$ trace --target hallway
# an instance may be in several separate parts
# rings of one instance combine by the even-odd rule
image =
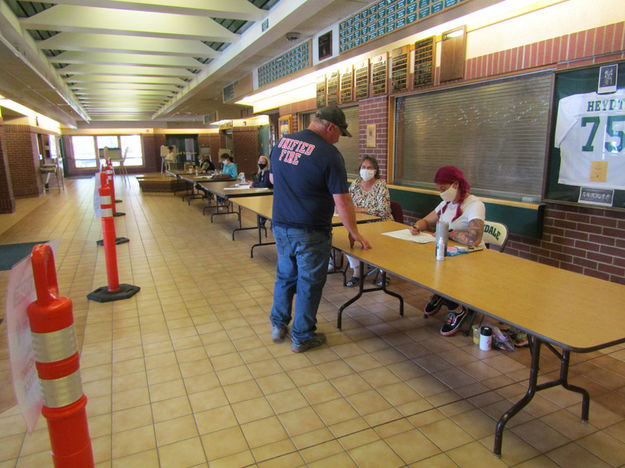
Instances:
[[[422,311],[429,292],[393,277],[389,289],[401,291],[406,301],[405,316],[399,318],[396,299],[379,293],[369,294],[344,314],[342,332],[335,328],[337,306],[355,293],[343,287],[340,275],[329,275],[318,317],[320,330],[328,335],[328,344],[304,354],[290,353],[290,343],[273,344],[268,317],[271,306],[275,264],[275,247],[256,248],[254,260],[248,256],[256,231],[244,231],[231,241],[234,217],[218,216],[213,224],[200,213],[204,202],[183,203],[172,194],[142,194],[134,177],[116,178],[118,210],[127,214],[115,220],[117,234],[131,240],[117,248],[120,281],[142,287],[132,299],[104,304],[87,301],[86,294],[106,283],[104,252],[95,243],[101,236],[100,221],[93,216],[93,179],[66,179],[66,191],[18,201],[16,214],[0,216],[0,244],[60,239],[55,258],[61,295],[72,298],[81,359],[81,370],[95,460],[98,467],[261,467],[538,466],[625,466],[625,344],[599,352],[573,356],[571,382],[587,387],[591,395],[590,422],[579,422],[580,398],[561,389],[543,391],[507,426],[501,460],[491,454],[496,419],[525,392],[530,354],[524,348],[514,353],[482,352],[464,334],[444,339],[438,333],[444,313],[424,321]],[[47,429],[42,417],[34,434],[26,436],[24,422],[12,400],[4,324],[0,340],[0,467],[52,467]],[[540,369],[552,376],[558,371],[558,361],[544,351]],[[0,296],[3,302],[9,272],[0,272]],[[253,217],[247,213],[243,224],[251,225]]]

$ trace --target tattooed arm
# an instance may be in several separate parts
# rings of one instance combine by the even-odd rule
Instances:
[[[484,225],[484,221],[480,219],[472,219],[469,223],[468,231],[454,231],[450,232],[450,238],[455,241],[463,244],[473,246],[477,246],[481,243],[483,234]]]

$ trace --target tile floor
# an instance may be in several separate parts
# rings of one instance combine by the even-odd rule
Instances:
[[[118,247],[119,280],[142,287],[140,293],[128,300],[105,304],[86,301],[86,294],[107,282],[103,252],[94,242],[100,237],[100,222],[93,217],[92,180],[66,180],[66,191],[31,200],[19,200],[16,215],[0,215],[0,243],[60,238],[56,259],[60,291],[73,300],[77,333],[82,352],[81,369],[96,467],[261,467],[538,466],[625,466],[625,345],[573,358],[572,381],[587,387],[591,393],[590,423],[579,422],[579,397],[557,388],[545,391],[507,425],[501,460],[491,454],[496,419],[525,391],[529,357],[526,349],[515,353],[481,352],[468,336],[442,337],[437,333],[444,313],[425,321],[420,311],[429,296],[425,291],[394,278],[390,287],[401,290],[407,302],[405,317],[398,317],[396,300],[380,293],[370,294],[346,311],[342,333],[335,329],[336,307],[354,292],[343,287],[338,274],[329,276],[318,317],[320,330],[328,334],[328,344],[307,353],[292,354],[288,343],[272,344],[268,316],[272,298],[275,258],[274,247],[258,247],[255,259],[249,259],[249,247],[254,241],[254,231],[238,233],[235,243],[230,238],[234,220],[219,216],[213,225],[201,213],[202,202],[195,201],[189,206],[170,194],[141,194],[135,178],[118,179],[119,210],[127,215],[116,220],[117,235],[129,237],[130,243]],[[0,467],[51,467],[50,447],[44,419],[30,436],[12,399],[7,360],[5,331],[0,340],[1,411],[0,416]],[[558,362],[544,352],[541,364],[545,376],[557,373]],[[0,272],[0,294],[4,295],[8,272]]]

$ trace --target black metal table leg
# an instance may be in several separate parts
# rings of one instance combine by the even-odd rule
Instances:
[[[504,414],[499,419],[496,426],[495,438],[493,451],[496,456],[501,456],[503,430],[507,422],[524,407],[531,401],[537,390],[537,383],[539,368],[540,349],[541,341],[535,337],[528,336],[531,354],[531,364],[528,390],[524,396]]]
[[[263,242],[262,239],[262,230],[266,231],[265,232],[265,237],[267,237],[267,228],[261,224],[261,216],[257,215],[258,240],[258,241],[259,242],[251,246],[250,253],[250,257],[253,258],[253,256],[254,248],[259,246],[270,245],[275,245],[275,242]]]
[[[404,312],[404,302],[403,297],[399,294],[392,291],[389,291],[386,287],[386,273],[383,269],[382,272],[382,279],[381,277],[382,284],[382,288],[383,292],[394,297],[398,298],[400,302],[400,316],[402,316],[403,318]]]
[[[337,328],[341,330],[342,324],[342,314],[343,310],[356,301],[361,297],[364,291],[363,287],[364,279],[363,275],[364,269],[364,265],[362,261],[360,261],[359,291],[358,291],[357,295],[352,298],[339,307],[337,318]]]
[[[357,295],[350,299],[342,305],[339,308],[337,320],[337,328],[341,330],[342,320],[342,312],[350,305],[359,299],[363,293],[379,291],[382,291],[387,294],[399,299],[400,303],[400,316],[404,316],[404,304],[403,297],[399,294],[386,289],[386,272],[382,271],[382,287],[364,288],[364,265],[363,261],[360,261],[359,289]]]
[[[561,374],[562,386],[567,390],[582,394],[582,407],[581,418],[583,422],[587,422],[589,418],[589,407],[590,399],[588,391],[583,388],[574,385],[568,384],[568,374],[570,358],[570,351],[566,350],[563,352],[563,356],[561,366]]]

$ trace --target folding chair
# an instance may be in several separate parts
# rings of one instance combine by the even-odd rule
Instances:
[[[483,241],[488,249],[496,247],[499,252],[503,252],[508,240],[508,230],[506,224],[490,221],[485,221],[484,224]],[[470,314],[468,326],[464,333],[468,335],[471,330],[477,314],[477,312],[473,310],[469,310]]]

